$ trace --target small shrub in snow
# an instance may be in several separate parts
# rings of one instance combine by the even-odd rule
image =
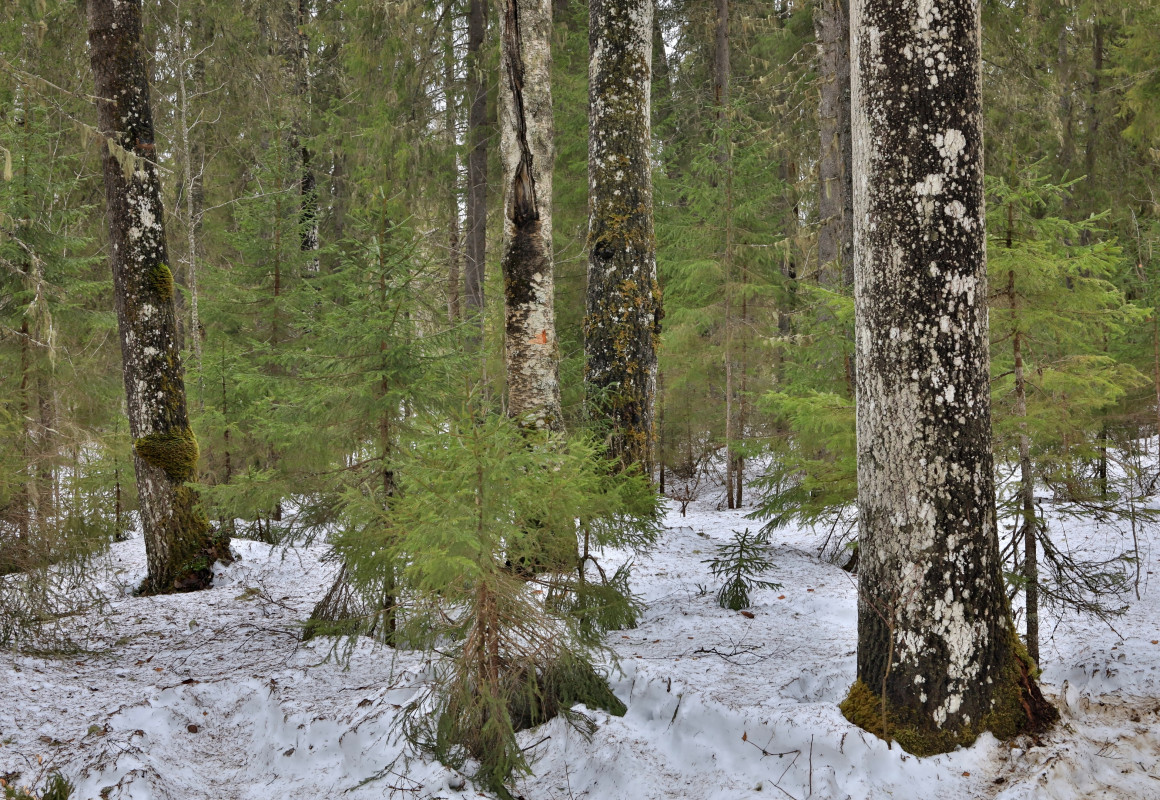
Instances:
[[[38,795],[23,787],[18,788],[8,785],[3,786],[4,800],[68,800],[72,797],[74,790],[74,785],[59,773],[54,773],[49,779],[43,793]]]

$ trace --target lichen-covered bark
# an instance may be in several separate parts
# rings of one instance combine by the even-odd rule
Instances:
[[[229,557],[228,541],[214,538],[193,487],[198,452],[187,414],[183,374],[177,342],[173,279],[167,264],[160,181],[156,165],[152,119],[141,34],[141,0],[89,0],[89,43],[96,90],[99,128],[108,141],[103,156],[107,218],[130,432],[134,439],[134,459],[148,564],[147,592],[163,592],[208,586],[213,559]]]
[[[661,292],[656,275],[655,242],[650,164],[650,113],[653,0],[591,0],[589,12],[590,61],[589,66],[589,257],[586,314],[584,325],[589,415],[610,425],[610,453],[626,464],[638,463],[648,472],[652,461],[657,349],[662,313]]]
[[[819,185],[819,228],[818,251],[821,274],[823,281],[851,286],[853,282],[853,229],[852,146],[850,123],[850,73],[849,0],[819,0],[814,22],[819,51],[819,122],[820,126]]]
[[[1055,714],[1034,685],[1033,668],[1014,634],[1000,575],[990,431],[978,0],[921,0],[907,7],[890,0],[855,0],[853,7],[853,105],[857,337],[857,413],[860,540],[858,683],[882,699],[884,714],[908,731],[895,737],[914,752],[938,752],[972,740],[984,729],[1007,735],[1046,724]]]
[[[499,88],[501,140],[500,145],[504,184],[504,220],[502,265],[505,306],[505,356],[509,413],[530,428],[562,430],[558,376],[558,351],[554,317],[551,207],[553,154],[553,135],[550,81],[550,41],[552,30],[552,0],[502,0],[500,26],[502,52]]]

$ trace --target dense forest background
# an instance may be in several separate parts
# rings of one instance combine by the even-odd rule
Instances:
[[[146,3],[144,25],[189,405],[201,452],[199,473],[209,517],[237,533],[272,541],[313,531],[359,509],[402,431],[468,403],[503,404],[500,172],[496,131],[497,21],[482,29],[465,2],[180,2]],[[828,36],[826,6],[806,2],[727,3],[724,28],[718,2],[671,2],[657,7],[653,57],[653,173],[659,270],[665,306],[658,387],[656,480],[674,497],[695,493],[706,470],[727,471],[724,505],[756,505],[761,520],[841,520],[854,495],[852,289],[832,227],[847,219],[830,199],[848,170],[832,157],[835,98],[816,36]],[[1050,2],[984,2],[984,73],[993,392],[998,461],[1025,467],[1020,481],[1091,511],[1133,492],[1109,485],[1108,450],[1156,429],[1160,326],[1153,308],[1160,285],[1160,206],[1157,199],[1160,10],[1145,0]],[[6,4],[0,34],[0,522],[7,538],[37,531],[49,550],[88,549],[127,530],[135,499],[101,201],[100,153],[81,4],[40,0]],[[567,429],[585,428],[582,327],[587,259],[587,8],[574,0],[555,3],[552,62],[556,155],[553,207],[562,406]],[[1005,514],[1013,530],[1025,509],[1014,495]],[[10,550],[4,571],[35,555]]]
[[[272,540],[332,519],[338,496],[372,478],[385,426],[406,426],[421,412],[471,396],[499,405],[503,392],[496,89],[498,50],[494,12],[483,41],[469,42],[470,7],[460,2],[167,2],[144,6],[159,157],[193,424],[201,446],[200,474],[211,519],[248,521],[253,534]],[[820,127],[833,112],[815,32],[825,33],[825,7],[808,2],[728,3],[724,32],[716,3],[671,1],[656,13],[652,115],[658,261],[665,306],[658,395],[658,477],[669,492],[692,491],[710,461],[742,476],[724,503],[761,503],[765,517],[827,515],[854,497],[851,287],[820,238],[835,219],[825,202],[835,183]],[[1018,462],[1021,431],[1038,480],[1071,497],[1106,496],[1106,444],[1154,429],[1160,342],[1153,306],[1158,289],[1158,13],[1147,0],[1048,2],[984,2],[984,65],[995,416],[1001,460]],[[32,0],[4,5],[0,47],[0,514],[6,531],[38,528],[73,540],[108,539],[126,528],[135,503],[101,204],[100,159],[81,3]],[[587,8],[575,0],[556,2],[552,62],[556,151],[553,209],[561,383],[566,427],[584,426],[582,377],[587,208]],[[485,157],[486,186],[469,186],[469,160]],[[759,477],[756,499],[741,487]]]

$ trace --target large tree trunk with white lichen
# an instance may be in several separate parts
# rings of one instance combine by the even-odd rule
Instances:
[[[160,180],[155,160],[154,134],[141,33],[141,0],[89,0],[89,37],[91,61],[95,79],[99,127],[106,140],[103,157],[107,218],[130,432],[134,440],[134,458],[148,566],[144,591],[161,592],[201,588],[210,584],[212,562],[229,554],[228,541],[213,536],[196,492],[189,483],[195,479],[198,448],[188,420],[183,374],[177,342],[173,279],[167,263]]]
[[[650,161],[650,105],[653,26],[653,0],[591,0],[589,14],[590,61],[589,66],[589,256],[586,313],[584,324],[588,414],[610,426],[609,451],[625,465],[638,464],[650,475],[653,445],[657,348],[662,312],[660,287],[657,280]]]
[[[842,709],[853,722],[897,740],[905,749],[920,754],[948,751],[988,729],[1001,738],[1046,726],[1056,714],[1035,685],[1034,667],[1014,632],[1000,573],[990,428],[978,0],[922,0],[907,9],[892,0],[855,0],[852,18],[857,345],[857,417],[860,548],[858,679]]]
[[[852,151],[850,110],[849,0],[819,0],[815,18],[815,27],[819,53],[819,123],[820,127],[819,182],[819,219],[818,254],[821,280],[830,285],[851,285],[853,281],[853,212],[851,159]]]
[[[552,30],[552,0],[502,0],[500,26],[502,52],[499,88],[501,140],[500,145],[504,185],[504,220],[502,266],[505,307],[505,356],[509,414],[531,428],[562,430],[553,296],[552,221],[551,215],[553,148],[552,107],[550,85],[550,42]]]

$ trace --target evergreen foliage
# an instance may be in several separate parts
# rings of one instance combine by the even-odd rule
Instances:
[[[652,544],[657,532],[655,497],[642,477],[617,475],[592,441],[521,429],[515,421],[468,406],[450,417],[423,414],[392,465],[398,491],[387,507],[360,529],[348,525],[334,537],[334,546],[349,568],[352,582],[366,591],[391,583],[398,606],[396,640],[400,645],[432,647],[450,657],[439,664],[432,693],[408,708],[407,734],[412,741],[458,769],[470,758],[479,762],[477,779],[500,794],[512,774],[528,770],[527,758],[515,741],[515,732],[561,714],[578,721],[571,710],[575,702],[621,714],[624,708],[594,671],[602,625],[622,620],[632,598],[619,593],[627,588],[622,572],[607,581],[596,556],[604,547],[639,548]],[[342,500],[348,508],[372,513],[363,495],[352,491]]]
[[[725,580],[715,596],[720,607],[736,611],[742,610],[750,605],[750,593],[756,589],[778,589],[781,585],[758,577],[774,567],[768,533],[762,531],[752,532],[747,528],[743,531],[733,531],[733,540],[716,546],[716,558],[707,561],[714,576]]]

